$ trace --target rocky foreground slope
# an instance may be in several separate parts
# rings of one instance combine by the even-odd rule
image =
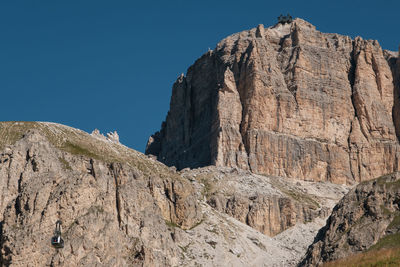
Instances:
[[[400,161],[400,147],[398,141],[400,130],[399,88],[400,80],[400,60],[397,53],[383,50],[377,41],[367,40],[329,33],[320,33],[312,24],[296,18],[292,23],[265,28],[262,24],[256,28],[231,35],[218,43],[215,49],[206,53],[189,68],[186,76],[181,75],[173,86],[170,108],[167,117],[160,130],[149,139],[146,153],[156,155],[159,160],[178,169],[211,165],[237,167],[258,173],[307,180],[352,184],[398,170]]]
[[[1,199],[0,206],[1,240],[0,266],[79,266],[170,266],[179,264],[180,249],[176,246],[171,246],[174,242],[167,228],[165,220],[187,229],[201,221],[201,211],[190,183],[161,164],[154,161],[150,166],[145,157],[139,153],[112,142],[96,138],[76,129],[56,124],[11,122],[0,124],[1,145],[0,164],[0,181]],[[51,247],[50,241],[56,220],[61,220],[64,232],[65,248],[58,250]]]
[[[107,139],[95,132],[91,135],[76,129],[54,123],[22,122],[0,122],[0,234],[0,266],[238,266],[295,266],[304,254],[333,205],[347,192],[347,187],[328,183],[297,181],[286,181],[282,178],[256,175],[244,170],[211,167],[179,172],[118,143],[112,138]],[[57,219],[62,221],[62,235],[66,247],[57,250],[51,246],[50,242]]]
[[[399,247],[400,233],[400,173],[393,173],[368,182],[363,182],[349,192],[335,207],[325,226],[320,230],[313,243],[308,250],[305,258],[299,266],[319,266],[323,263],[332,261],[347,257],[356,253],[364,252],[374,246],[381,248],[388,247]]]

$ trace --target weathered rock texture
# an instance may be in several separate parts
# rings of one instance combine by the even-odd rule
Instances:
[[[395,91],[399,78],[399,59],[397,53],[384,52],[378,42],[334,34],[327,34],[317,31],[314,26],[300,19],[295,19],[291,24],[277,25],[266,29],[262,26],[230,36],[220,42],[214,50],[206,53],[188,69],[186,77],[181,75],[173,86],[170,109],[160,131],[150,137],[145,153],[156,155],[159,160],[169,165],[175,165],[179,168],[211,165],[236,167],[270,175],[318,181],[331,181],[337,183],[351,183],[370,179],[399,169],[400,149],[396,135],[400,130],[398,101]]]
[[[313,239],[326,220],[325,216],[348,190],[348,186],[328,183],[289,180],[281,177],[272,177],[254,174],[248,171],[235,168],[210,166],[191,170],[184,169],[179,174],[191,181],[196,190],[199,199],[203,199],[202,204],[204,215],[202,223],[183,234],[176,228],[175,239],[182,247],[184,258],[182,266],[296,266],[307,249],[307,244],[311,244]]]
[[[209,166],[204,168],[179,172],[103,136],[98,133],[89,134],[60,124],[29,122],[0,122],[0,266],[200,266],[295,266],[303,256],[318,230],[324,223],[324,216],[347,190],[347,186],[328,183],[300,181],[287,181],[283,178],[257,175],[247,171],[234,168]],[[57,219],[62,221],[62,235],[66,247],[58,250],[49,245]]]
[[[336,260],[350,255],[359,252],[365,251],[384,238],[386,238],[390,235],[400,235],[400,197],[399,193],[400,185],[400,173],[395,173],[390,175],[384,176],[372,181],[364,182],[359,185],[348,193],[337,205],[328,219],[326,226],[321,229],[310,247],[303,261],[299,266],[318,266],[325,262]]]
[[[0,179],[1,198],[0,203],[0,266],[179,266],[180,250],[173,240],[172,232],[168,230],[167,224],[173,224],[187,230],[201,221],[202,214],[192,185],[167,167],[117,143],[95,138],[84,132],[61,125],[45,123],[0,123]],[[57,220],[62,220],[65,248],[57,250],[49,244]]]
[[[330,214],[333,207],[347,191],[346,186],[325,183],[321,184],[314,182],[300,182],[288,181],[280,177],[270,177],[253,174],[248,171],[238,169],[208,167],[204,168],[183,172],[183,176],[192,179],[192,177],[199,182],[204,184],[204,187],[199,189],[209,205],[219,212],[225,213],[239,221],[269,236],[274,236],[299,223],[306,223],[314,221],[317,218],[327,218]]]

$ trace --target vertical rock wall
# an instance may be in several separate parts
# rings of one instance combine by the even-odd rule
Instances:
[[[382,174],[398,170],[400,152],[396,135],[397,113],[395,86],[399,63],[393,73],[388,58],[377,41],[364,40],[358,36],[354,41],[349,37],[336,34],[327,34],[317,31],[314,26],[300,19],[296,19],[290,24],[279,24],[266,29],[261,25],[254,29],[232,35],[221,41],[214,50],[207,53],[190,67],[186,77],[181,76],[174,85],[170,110],[161,130],[149,139],[146,153],[156,155],[161,162],[181,168],[211,165],[237,167],[259,173],[316,181],[331,181],[337,183],[352,183],[373,178]]]

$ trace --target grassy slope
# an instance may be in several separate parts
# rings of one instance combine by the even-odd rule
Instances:
[[[378,267],[389,266],[391,267],[400,266],[400,248],[386,248],[378,250],[371,250],[367,252],[362,253],[350,256],[346,258],[324,264],[323,266],[326,267],[340,266],[343,267],[373,267],[371,266]]]
[[[59,149],[69,153],[99,160],[106,162],[116,162],[125,163],[129,165],[134,166],[139,169],[142,173],[151,175],[155,173],[162,176],[166,175],[170,177],[179,176],[170,171],[168,167],[156,161],[150,160],[146,156],[139,152],[119,144],[96,138],[85,132],[74,128],[55,123],[35,122],[0,122],[0,153],[6,146],[15,144],[19,140],[30,130],[36,129],[47,138],[52,145]]]

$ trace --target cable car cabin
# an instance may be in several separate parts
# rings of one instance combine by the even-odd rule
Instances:
[[[64,242],[62,238],[60,237],[62,236],[53,236],[51,239],[51,243],[53,247],[58,248],[63,248],[64,246]]]
[[[64,242],[62,238],[61,237],[61,221],[58,220],[56,223],[56,227],[54,232],[54,236],[51,239],[51,243],[53,247],[58,248],[63,248],[64,246]]]

